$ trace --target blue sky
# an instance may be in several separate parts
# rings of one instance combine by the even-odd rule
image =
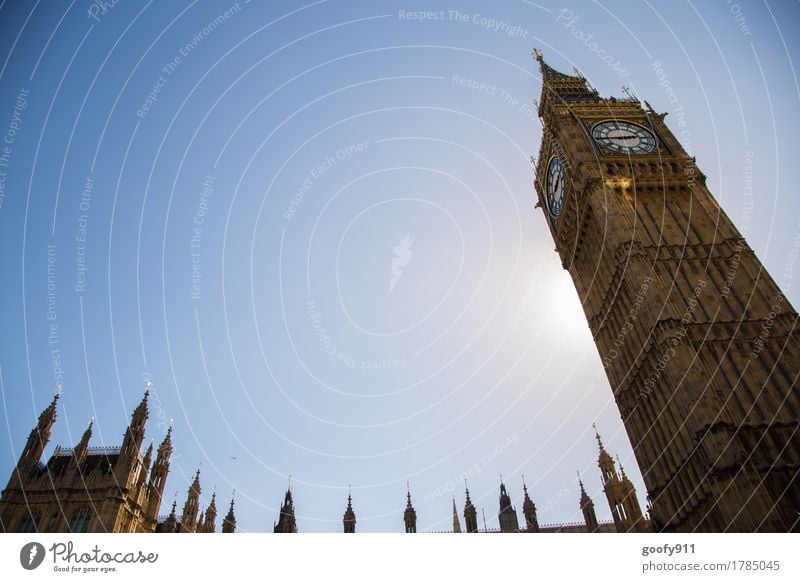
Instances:
[[[149,377],[154,386],[148,435],[159,442],[173,417],[176,449],[163,510],[177,492],[180,505],[196,468],[201,465],[204,506],[215,487],[223,505],[235,490],[240,530],[269,531],[291,474],[301,531],[339,531],[350,483],[360,531],[401,531],[406,482],[410,481],[421,530],[445,530],[451,526],[451,491],[462,506],[465,474],[474,500],[495,527],[501,472],[521,513],[522,473],[545,523],[580,521],[576,471],[580,471],[602,519],[610,517],[601,493],[592,423],[596,422],[612,455],[618,453],[644,501],[643,485],[575,292],[557,260],[542,212],[536,209],[529,156],[537,154],[542,129],[533,111],[542,86],[530,48],[539,47],[551,65],[567,73],[576,66],[603,95],[623,96],[622,85],[661,112],[706,173],[712,191],[792,302],[798,303],[790,254],[798,248],[800,202],[797,198],[798,40],[788,25],[799,20],[797,3],[771,2],[384,2],[120,2],[106,9],[77,0],[67,3],[7,1],[0,4],[0,133],[11,140],[0,168],[0,378],[2,382],[1,477],[10,474],[20,448],[59,380],[65,386],[51,446],[77,442],[90,415],[97,417],[92,445],[117,445]],[[753,197],[746,192],[746,169],[752,171]]]

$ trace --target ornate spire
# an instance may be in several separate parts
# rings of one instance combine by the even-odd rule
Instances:
[[[124,456],[129,464],[136,458],[139,452],[144,438],[145,430],[145,425],[148,418],[148,404],[149,390],[146,390],[142,399],[133,412],[129,426],[126,430],[122,445],[121,455]]]
[[[597,91],[590,87],[585,79],[579,74],[575,76],[562,73],[553,68],[546,63],[541,52],[534,48],[533,53],[539,64],[542,77],[542,92],[538,107],[539,117],[543,116],[548,106],[552,103],[563,105],[572,102],[592,102],[599,99]]]
[[[548,65],[544,60],[542,52],[535,48],[532,51],[532,52],[539,64],[543,81],[548,81],[561,78],[567,79],[574,78],[581,78],[579,77],[573,77],[560,72]]]
[[[579,504],[585,520],[587,530],[589,533],[598,531],[598,524],[593,502],[586,492],[578,471],[578,476],[581,493]]]
[[[215,523],[217,514],[216,501],[216,494],[215,490],[212,494],[211,502],[206,510],[204,523],[202,529],[203,533],[215,533]],[[197,527],[199,531],[201,528]]]
[[[38,426],[39,424],[40,429],[44,427],[52,427],[56,419],[56,413],[58,400],[59,400],[61,392],[59,388],[55,393],[51,402],[42,412],[39,417]]]
[[[163,524],[163,531],[166,533],[177,533],[177,512],[176,514],[177,501],[175,498],[173,501],[172,508],[170,513],[166,519]],[[177,492],[175,493],[176,497],[177,497]]]
[[[352,501],[350,487],[348,484],[348,490],[347,507],[343,517],[343,525],[344,533],[355,533],[356,519],[354,511],[352,507]]]
[[[282,505],[280,509],[278,522],[274,527],[274,533],[297,533],[297,529],[295,511],[293,503],[293,499],[291,485],[289,485]]]
[[[465,479],[466,501],[464,511],[465,528],[468,533],[477,533],[478,530],[477,513],[476,509],[471,500],[469,490],[466,486],[466,481]]]
[[[524,495],[523,508],[523,512],[526,522],[526,532],[532,533],[539,531],[539,527],[535,504],[534,504],[529,495],[523,474],[522,478]]]
[[[598,466],[600,469],[603,482],[605,484],[610,481],[617,479],[616,469],[613,460],[611,456],[604,447],[601,437],[598,432],[595,424],[593,424],[596,439],[598,443],[599,451],[598,462]]]
[[[184,505],[181,520],[181,531],[187,533],[193,532],[198,522],[199,500],[200,500],[201,488],[199,478],[200,474],[200,470],[198,467],[194,480],[190,486],[187,493],[187,499]]]
[[[54,395],[53,399],[49,405],[40,413],[36,427],[33,428],[29,436],[25,447],[21,455],[17,470],[13,474],[27,473],[35,463],[39,462],[46,446],[50,439],[52,428],[55,422],[57,414],[56,411],[60,393],[60,387]],[[12,477],[12,482],[15,478],[16,477]],[[11,486],[11,480],[8,485]]]
[[[229,510],[223,521],[222,528],[222,533],[234,533],[236,528],[236,521],[234,509],[234,502],[235,490],[230,503]]]
[[[498,516],[501,532],[507,533],[518,532],[519,528],[518,518],[515,509],[512,505],[511,499],[503,482],[501,474],[501,480],[499,500],[499,511]]]
[[[172,451],[172,441],[171,437],[173,428],[170,424],[166,433],[165,437],[159,447],[159,451],[163,448],[168,448]]]
[[[461,530],[460,523],[458,518],[458,514],[454,496],[453,495],[452,502],[453,526],[453,533],[462,533]]]
[[[412,503],[410,491],[410,483],[407,481],[407,505],[404,513],[405,533],[416,533],[417,529],[416,522],[416,513]]]

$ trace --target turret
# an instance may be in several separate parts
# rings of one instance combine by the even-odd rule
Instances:
[[[130,423],[125,433],[122,444],[120,454],[120,459],[123,465],[130,467],[140,452],[145,433],[145,427],[148,416],[148,404],[149,390],[146,390],[142,400],[133,412]]]
[[[212,493],[212,498],[210,504],[205,513],[205,520],[202,529],[202,533],[213,533],[217,530],[215,525],[217,516],[216,499],[216,492]],[[197,531],[200,531],[199,526]]]
[[[512,533],[519,532],[519,526],[518,519],[515,508],[512,506],[510,497],[503,482],[501,477],[499,500],[499,511],[498,516],[501,533]]]
[[[581,510],[583,514],[586,525],[587,532],[593,533],[598,531],[598,523],[593,502],[586,492],[579,474],[578,474],[581,493],[580,502],[579,502]]]
[[[465,487],[466,495],[466,499],[464,511],[465,528],[467,533],[477,533],[478,531],[477,511],[471,500],[468,487]]]
[[[31,461],[35,464],[40,461],[45,447],[50,440],[52,429],[57,417],[56,411],[60,393],[57,392],[48,407],[41,412],[36,426],[31,432],[25,447],[20,458]]]
[[[631,529],[628,531],[642,532],[648,529],[637,497],[635,488],[633,484],[627,476],[621,462],[617,459],[620,469],[620,473],[623,496],[623,504],[631,523]]]
[[[524,494],[523,509],[523,513],[526,523],[526,532],[531,533],[535,533],[540,531],[538,521],[536,507],[535,505],[529,496],[526,484],[523,475],[523,488]]]
[[[412,504],[410,492],[410,486],[407,482],[407,505],[404,512],[405,533],[417,533],[417,518],[415,510]]]
[[[88,454],[89,441],[90,441],[92,434],[92,430],[94,418],[92,417],[80,441],[75,447],[73,456],[75,465],[74,467],[79,473],[82,466],[85,461]]]
[[[41,412],[36,426],[31,432],[21,454],[17,465],[10,478],[7,489],[18,488],[23,481],[34,469],[40,461],[44,450],[50,439],[53,425],[56,419],[56,410],[60,392],[57,391],[48,407]]]
[[[170,458],[173,450],[171,438],[172,427],[169,428],[162,443],[158,448],[157,456],[150,473],[150,477],[148,485],[148,498],[147,511],[148,515],[151,519],[155,520],[161,505],[162,498],[166,483],[167,476],[169,472]]]
[[[356,517],[354,511],[352,507],[352,501],[350,492],[348,492],[347,507],[343,517],[343,529],[344,533],[355,533],[356,521]]]
[[[236,519],[234,509],[234,501],[233,496],[230,503],[229,511],[223,520],[222,527],[222,533],[234,533],[236,528]]]
[[[162,528],[162,533],[177,533],[177,520],[176,507],[177,503],[174,499],[170,513],[164,522]]]
[[[603,487],[611,512],[617,532],[622,533],[632,530],[633,524],[626,509],[624,501],[626,494],[624,490],[623,485],[616,470],[615,464],[611,456],[605,449],[600,436],[593,424],[595,431],[599,449],[598,466],[600,468]]]
[[[201,490],[199,478],[200,471],[198,468],[194,480],[188,490],[187,497],[183,510],[181,520],[181,533],[190,533],[194,532],[197,521],[199,508],[199,502]]]
[[[295,513],[293,502],[293,498],[291,486],[287,490],[284,501],[280,509],[278,522],[274,526],[274,533],[297,533],[297,529]]]

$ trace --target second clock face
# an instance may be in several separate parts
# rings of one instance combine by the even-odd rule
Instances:
[[[563,164],[557,155],[552,157],[549,163],[546,179],[546,190],[547,206],[552,217],[556,218],[560,215],[563,208],[565,189],[565,173]]]
[[[645,154],[653,151],[656,146],[655,136],[648,130],[641,126],[630,122],[609,120],[601,122],[595,125],[592,130],[592,137],[598,144],[613,152],[623,154]]]

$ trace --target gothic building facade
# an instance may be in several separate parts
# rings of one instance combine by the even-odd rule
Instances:
[[[613,521],[600,523],[597,518],[593,502],[586,492],[583,483],[579,478],[581,495],[578,503],[584,518],[584,523],[571,523],[540,526],[535,505],[529,494],[528,489],[523,477],[523,493],[522,514],[526,524],[522,528],[510,494],[501,477],[497,518],[500,528],[479,527],[476,508],[471,499],[469,488],[465,488],[465,503],[463,514],[465,529],[462,530],[455,498],[452,499],[452,533],[554,533],[595,533],[599,532],[640,533],[652,531],[649,520],[642,514],[634,486],[620,465],[619,473],[614,461],[604,447],[600,435],[595,433],[599,448],[598,464],[601,474],[601,482],[611,510]],[[298,533],[292,487],[288,488],[279,511],[279,519],[273,528],[273,533]],[[409,484],[407,486],[407,496],[403,519],[405,533],[417,533],[417,512],[414,507]],[[356,516],[352,503],[352,494],[348,491],[347,504],[343,519],[343,533],[356,533]]]
[[[670,532],[796,532],[800,513],[800,393],[796,387],[800,368],[800,336],[797,313],[706,187],[706,178],[664,122],[666,117],[634,98],[602,98],[581,75],[565,75],[548,66],[537,51],[543,84],[538,110],[544,129],[536,170],[535,187],[560,259],[575,285],[645,482],[655,530]],[[626,502],[620,482],[604,475],[605,490],[617,522],[628,522],[627,514],[637,508]]]
[[[74,448],[57,447],[46,464],[41,460],[57,417],[58,393],[40,416],[37,424],[31,432],[0,499],[0,532],[111,532],[126,533],[149,532],[214,532],[216,516],[215,494],[204,515],[199,509],[200,491],[199,470],[189,491],[180,522],[176,518],[174,502],[172,514],[163,519],[158,518],[173,450],[171,427],[155,452],[152,443],[142,454],[142,447],[148,415],[148,391],[134,411],[120,447],[89,447],[93,422],[89,424],[80,441]],[[231,508],[223,523],[223,531],[232,532],[236,529],[232,501]]]
[[[11,532],[215,533],[217,518],[216,493],[212,494],[208,505],[203,511],[200,472],[199,468],[190,484],[180,515],[176,498],[168,515],[159,516],[173,449],[171,426],[156,451],[152,444],[142,453],[142,446],[148,414],[148,392],[134,411],[120,447],[89,448],[92,431],[92,421],[77,445],[69,450],[58,445],[46,464],[41,459],[56,420],[58,394],[42,413],[30,435],[0,500],[0,531]],[[613,523],[598,523],[593,504],[581,484],[580,506],[586,523],[540,527],[536,509],[523,478],[522,528],[506,484],[501,479],[498,512],[499,529],[479,528],[477,510],[466,487],[463,513],[465,533],[498,531],[502,533],[576,531],[615,531],[619,532],[650,531],[649,521],[641,514],[635,490],[622,469],[618,475],[614,461],[604,448],[600,436],[596,435],[599,447],[598,465],[604,490],[614,519]],[[273,533],[298,533],[293,492],[290,485],[286,492],[273,527]],[[409,485],[403,519],[405,533],[417,533],[417,517]],[[349,492],[342,523],[344,533],[355,533],[357,523],[352,497]],[[221,525],[221,533],[234,533],[236,529],[234,503],[233,499]],[[453,532],[462,533],[456,502],[453,497]]]

